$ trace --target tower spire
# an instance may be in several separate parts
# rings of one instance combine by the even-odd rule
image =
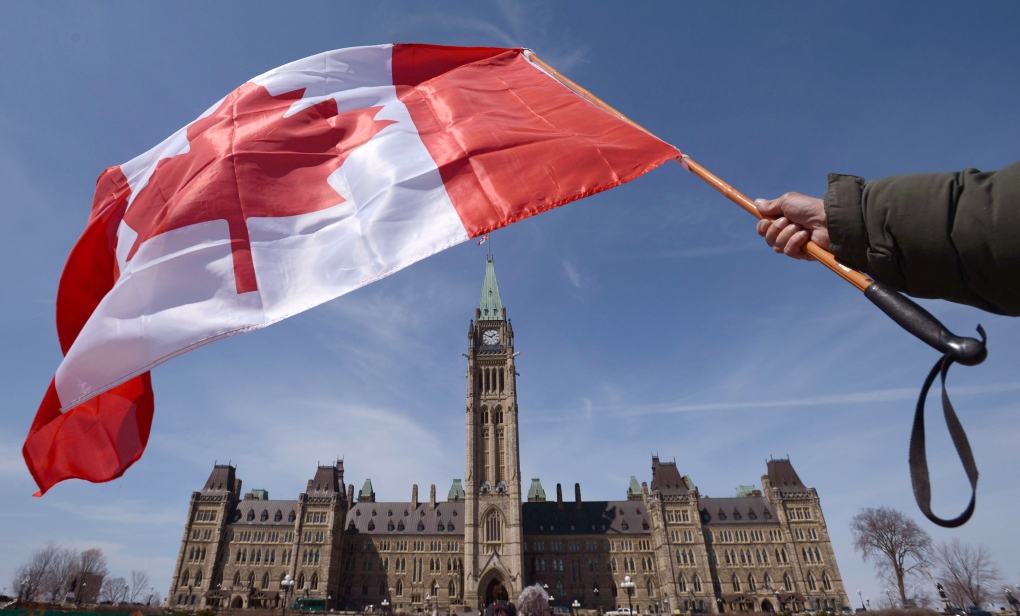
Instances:
[[[495,274],[493,256],[490,254],[486,256],[486,267],[480,301],[479,307],[480,315],[480,320],[502,320],[503,306],[501,301]]]

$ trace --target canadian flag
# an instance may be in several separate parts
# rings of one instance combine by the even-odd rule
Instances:
[[[448,247],[538,213],[626,182],[681,154],[675,148],[588,102],[534,63],[523,49],[465,48],[397,44],[344,49],[316,55],[276,68],[242,85],[156,147],[129,162],[108,169],[99,177],[88,225],[69,256],[57,293],[57,329],[64,355],[30,429],[22,452],[41,493],[66,478],[106,481],[120,476],[145,450],[154,404],[148,370],[162,362],[213,340],[263,327],[354,290]]]

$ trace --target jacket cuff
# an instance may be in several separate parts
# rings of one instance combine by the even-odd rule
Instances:
[[[863,199],[864,179],[859,177],[839,174],[828,174],[828,187],[824,196],[824,204],[830,241],[830,250],[839,261],[851,268],[866,272],[868,264],[867,256],[868,246],[863,210]]]

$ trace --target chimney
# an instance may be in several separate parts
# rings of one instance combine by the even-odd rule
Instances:
[[[642,482],[641,486],[642,490],[642,494],[647,498],[649,494],[648,483],[646,482]]]
[[[575,483],[575,493],[576,509],[582,509],[581,491],[579,483]]]
[[[350,483],[347,487],[347,504],[348,508],[353,507],[354,503],[354,485]]]
[[[411,505],[411,509],[417,509],[418,505],[418,488],[417,484],[413,484],[412,490]]]
[[[557,508],[563,510],[563,504],[562,485],[558,482],[556,487],[557,495]]]
[[[430,491],[430,500],[429,504],[431,509],[436,509],[436,488],[435,484],[431,484]]]

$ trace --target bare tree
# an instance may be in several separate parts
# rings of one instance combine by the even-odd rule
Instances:
[[[999,568],[993,561],[987,548],[982,543],[975,546],[963,543],[956,537],[949,541],[940,541],[934,551],[933,558],[939,579],[951,601],[956,605],[968,605],[981,606],[999,596],[1002,578]]]
[[[920,574],[921,568],[928,561],[931,544],[931,537],[911,519],[895,509],[884,507],[862,509],[851,521],[850,527],[854,538],[854,547],[866,561],[873,561],[880,574],[888,577],[895,583],[902,606],[907,604],[906,580],[909,576]]]
[[[85,573],[100,576],[104,576],[108,573],[107,564],[107,560],[101,549],[97,548],[93,548],[82,551],[79,555],[79,560],[78,573]]]
[[[43,598],[51,586],[54,573],[55,562],[60,549],[55,543],[51,542],[34,551],[28,562],[17,568],[12,579],[12,587],[17,593],[19,599],[23,601],[31,601]]]
[[[103,602],[119,603],[126,602],[129,596],[130,591],[127,581],[122,577],[113,577],[104,579],[100,592],[100,601]]]
[[[146,572],[137,570],[131,570],[131,577],[129,603],[140,603],[143,597],[147,597],[146,592],[152,592],[145,589],[151,584],[149,578]]]
[[[57,603],[62,602],[77,568],[79,555],[76,549],[60,547],[56,552],[47,589],[51,603]]]

